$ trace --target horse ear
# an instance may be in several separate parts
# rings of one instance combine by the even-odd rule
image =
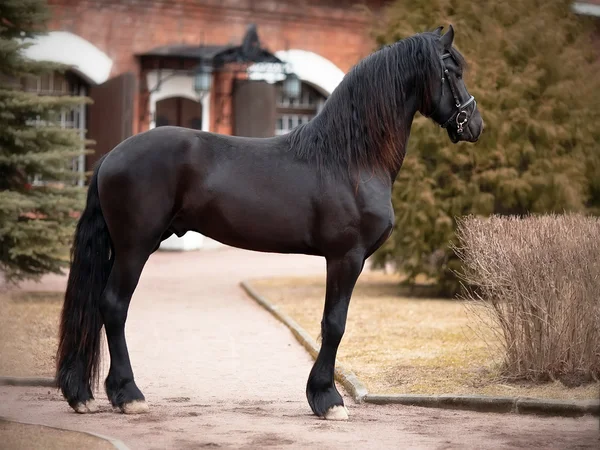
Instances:
[[[447,31],[440,39],[441,44],[442,44],[444,49],[448,51],[449,51],[452,46],[454,38],[454,30],[452,26],[453,25],[449,25],[448,33]]]
[[[441,33],[443,29],[443,26],[441,26],[437,27],[434,31],[433,29],[433,33],[437,34],[437,35],[441,36]]]

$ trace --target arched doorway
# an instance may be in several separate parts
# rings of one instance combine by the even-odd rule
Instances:
[[[188,98],[178,96],[166,98],[161,100],[156,103],[156,108],[155,119],[156,127],[169,125],[185,127],[200,130],[202,129],[202,107],[201,103]]]

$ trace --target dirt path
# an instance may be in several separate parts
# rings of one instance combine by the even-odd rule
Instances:
[[[68,448],[84,448],[87,450],[114,450],[114,446],[108,441],[81,432],[67,431],[51,428],[45,426],[25,424],[7,421],[0,419],[0,448],[14,450],[62,450]]]
[[[145,394],[152,411],[147,415],[127,416],[113,412],[103,394],[97,395],[102,411],[93,415],[76,415],[55,391],[42,388],[0,387],[0,416],[109,435],[121,440],[132,449],[178,449],[212,447],[227,448],[463,448],[596,448],[599,442],[598,420],[590,417],[578,419],[545,418],[426,409],[396,406],[356,405],[346,397],[351,416],[349,423],[326,422],[313,416],[305,400],[304,387],[313,361],[286,328],[244,295],[237,283],[243,278],[288,275],[324,274],[325,260],[306,256],[264,254],[224,248],[203,252],[154,254],[146,267],[131,306],[126,331],[137,384]],[[48,277],[37,290],[63,289],[64,278]]]

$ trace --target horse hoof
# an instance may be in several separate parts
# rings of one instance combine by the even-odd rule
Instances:
[[[91,399],[86,402],[82,402],[78,403],[73,407],[74,411],[80,414],[95,413],[98,409],[96,404],[94,400],[92,399]]]
[[[349,414],[348,409],[344,406],[334,406],[329,408],[325,414],[324,418],[327,420],[335,420],[339,421],[348,420]]]
[[[123,413],[128,414],[141,414],[149,412],[149,407],[145,400],[135,400],[128,403],[123,404],[120,408]]]

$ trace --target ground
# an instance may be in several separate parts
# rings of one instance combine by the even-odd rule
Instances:
[[[145,394],[151,409],[149,415],[127,416],[113,411],[103,393],[98,394],[100,412],[92,415],[76,415],[54,389],[0,386],[0,416],[109,435],[122,441],[132,449],[197,448],[209,447],[232,448],[412,448],[490,448],[499,449],[535,447],[548,449],[595,448],[598,444],[598,418],[553,418],[431,409],[401,406],[357,405],[344,394],[350,413],[349,422],[327,422],[312,415],[305,398],[305,383],[313,361],[307,352],[299,346],[287,328],[245,295],[239,286],[239,280],[259,277],[321,275],[325,269],[324,259],[306,256],[263,254],[228,248],[204,252],[172,253],[159,252],[152,256],[142,275],[129,312],[126,334],[137,383]],[[59,292],[64,289],[65,277],[48,276],[40,285],[25,285],[22,289]]]
[[[82,433],[51,428],[38,425],[24,424],[6,421],[0,419],[0,434],[2,441],[0,444],[0,448],[14,450],[61,450],[67,448],[84,448],[87,450],[114,450],[114,447],[108,442],[102,439]]]
[[[366,386],[371,394],[439,394],[514,396],[572,399],[597,399],[600,391],[600,383],[591,383],[575,387],[566,387],[559,381],[540,384],[505,379],[501,374],[502,350],[498,327],[490,328],[490,321],[474,303],[457,300],[407,297],[406,288],[399,288],[400,276],[367,270],[359,279],[353,294],[348,316],[347,329],[337,356]],[[320,333],[320,317],[325,288],[324,276],[312,277],[283,277],[249,281],[252,286],[281,310],[290,316],[317,341]]]
[[[18,291],[14,292],[0,292],[0,376],[39,377],[53,376],[55,363],[55,351],[58,343],[57,332],[63,297],[61,292],[29,292]]]

